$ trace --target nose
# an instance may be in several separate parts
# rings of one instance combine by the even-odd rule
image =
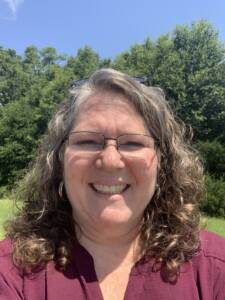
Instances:
[[[114,141],[109,141],[111,142],[107,142],[104,149],[101,152],[98,157],[96,162],[96,166],[99,168],[104,168],[105,170],[113,172],[115,170],[116,170],[124,168],[125,165],[120,153],[119,153],[117,149],[116,142]]]

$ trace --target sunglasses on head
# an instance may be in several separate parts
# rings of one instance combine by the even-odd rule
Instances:
[[[146,77],[129,77],[132,79],[136,81],[141,84],[143,84],[147,86],[150,86],[150,80]],[[86,83],[88,82],[89,78],[82,78],[84,79],[74,80],[71,82],[71,87],[77,87],[81,86]]]

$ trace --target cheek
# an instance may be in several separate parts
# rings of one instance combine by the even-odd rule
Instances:
[[[64,154],[64,160],[64,175],[63,175],[65,187],[68,199],[73,209],[76,209],[80,207],[80,203],[79,199],[83,199],[85,193],[84,184],[88,168],[87,166],[87,162],[79,157],[78,157],[73,154],[69,152]]]
[[[69,150],[65,152],[64,159],[64,168],[65,172],[72,173],[74,173],[78,168],[78,170],[85,169],[90,163],[90,159],[85,158],[82,156],[78,154],[75,155],[72,151]]]
[[[148,165],[144,172],[142,180],[144,181],[149,188],[150,192],[152,193],[155,188],[157,182],[157,178],[158,162],[157,156],[156,153],[148,163]]]
[[[159,163],[158,157],[156,152],[154,152],[149,158],[147,161],[146,166],[146,172],[153,173],[157,172],[158,167]]]
[[[87,173],[88,168],[88,164],[86,160],[78,156],[76,156],[72,153],[68,151],[68,152],[65,153],[64,158],[64,176],[63,174],[65,185],[70,189],[76,186],[81,183],[82,183],[86,173]]]
[[[77,164],[76,159],[73,158],[70,154],[66,154],[64,157],[64,180],[66,184],[68,180],[72,175],[73,177],[76,173],[75,171],[77,168]]]
[[[137,183],[142,184],[148,183],[148,184],[152,182],[154,184],[156,183],[158,164],[158,159],[156,153],[149,155],[146,159],[138,160],[134,163],[133,161],[132,166],[132,170],[131,170],[133,174],[136,179]]]

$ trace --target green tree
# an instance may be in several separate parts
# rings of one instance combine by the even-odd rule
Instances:
[[[206,171],[217,179],[223,177],[225,180],[225,145],[223,145],[219,142],[217,140],[214,140],[210,141],[198,141],[196,144],[197,149],[200,151],[205,167]]]
[[[160,36],[155,42],[148,38],[141,44],[136,44],[117,56],[115,60],[107,59],[101,59],[97,53],[93,51],[91,47],[86,46],[78,50],[77,55],[73,57],[58,54],[55,48],[49,47],[40,50],[33,46],[27,47],[22,57],[16,54],[14,50],[0,48],[0,181],[0,185],[12,185],[24,172],[34,154],[40,139],[46,129],[48,121],[56,107],[65,96],[72,80],[89,77],[92,72],[101,67],[112,67],[134,76],[144,76],[148,78],[152,85],[159,86],[163,88],[169,101],[173,106],[180,118],[194,127],[195,139],[204,158],[207,170],[218,179],[224,171],[225,121],[225,48],[218,38],[218,34],[211,24],[206,21],[201,21],[188,26],[179,26],[170,34]]]
[[[79,49],[76,56],[75,57],[71,57],[69,58],[67,63],[66,68],[70,68],[73,72],[75,78],[79,79],[83,79],[87,77],[98,68],[101,62],[100,59],[99,55],[92,50],[89,46],[85,46],[84,48]]]
[[[164,35],[159,38],[156,43],[156,47],[154,59],[154,71],[152,74],[152,84],[156,86],[160,86],[165,91],[166,95],[174,109],[179,113],[181,111],[186,100],[185,88],[184,69],[184,64],[182,60],[176,50],[174,46],[174,42],[169,35]]]
[[[112,64],[112,67],[116,69],[126,73],[132,76],[145,76],[151,80],[155,71],[155,60],[156,50],[155,43],[153,43],[149,38],[147,39],[146,39],[143,45],[139,45],[137,44],[133,46],[127,51],[125,51],[116,57],[116,58]]]
[[[56,60],[59,55],[53,50],[45,52],[46,58],[49,53],[54,54],[54,58],[47,63],[47,58],[44,65],[42,64],[43,54],[39,56],[39,51],[34,47],[28,47],[25,52],[24,58],[18,61],[18,68],[23,71],[31,84],[27,86],[26,93],[20,93],[15,101],[10,101],[0,108],[0,138],[1,142],[0,147],[0,185],[5,186],[12,186],[15,181],[21,177],[35,153],[41,137],[46,130],[47,124],[51,115],[55,109],[57,104],[64,98],[73,77],[72,71],[57,64]]]
[[[208,175],[207,177],[206,175],[206,182],[207,190],[205,199],[200,203],[200,207],[203,212],[210,216],[219,217],[225,218],[225,192],[224,194],[225,188],[225,182],[221,179],[216,179],[213,177]]]
[[[17,100],[7,104],[1,111],[0,126],[0,138],[1,142],[0,147],[0,185],[8,185],[12,186],[14,180],[19,178],[23,174],[25,169],[32,158],[33,151],[36,147],[37,139],[37,129],[35,123],[35,109],[23,100]]]
[[[25,49],[23,60],[22,62],[23,64],[24,70],[31,75],[38,75],[40,71],[41,68],[40,53],[36,46],[30,46]]]
[[[41,62],[43,67],[55,64],[62,62],[66,60],[66,56],[65,55],[61,55],[57,54],[57,52],[55,48],[51,47],[45,47],[47,48],[43,48],[40,52]]]
[[[185,98],[180,113],[183,119],[192,125],[196,134],[196,139],[212,139],[217,138],[225,143],[225,130],[221,130],[225,127],[225,83],[224,79],[225,65],[224,61],[225,51],[224,45],[219,41],[217,31],[206,20],[193,24],[190,29],[188,26],[178,26],[173,34],[173,38],[174,46],[184,65],[184,71],[183,75],[185,80],[185,87],[184,92]]]
[[[6,50],[0,48],[0,105],[4,105],[11,101],[15,101],[26,94],[29,83],[29,76],[25,73],[21,64],[21,57],[17,55],[15,51],[10,49]]]

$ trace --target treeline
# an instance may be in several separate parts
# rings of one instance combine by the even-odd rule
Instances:
[[[133,76],[146,76],[152,85],[163,87],[168,100],[180,119],[193,128],[194,132],[194,143],[201,153],[207,174],[207,198],[202,204],[202,208],[207,214],[225,217],[225,59],[225,46],[219,41],[217,32],[208,21],[200,21],[189,26],[177,26],[172,33],[161,36],[155,41],[148,38],[141,44],[134,45],[113,59],[103,59],[88,46],[78,50],[76,56],[59,55],[53,47],[48,47],[40,50],[33,46],[27,47],[22,57],[18,55],[15,50],[0,48],[0,197],[14,188],[15,184],[25,173],[29,163],[35,155],[38,146],[47,126],[48,121],[57,105],[65,97],[72,80],[88,77],[94,70],[104,67],[111,67],[125,72]]]

